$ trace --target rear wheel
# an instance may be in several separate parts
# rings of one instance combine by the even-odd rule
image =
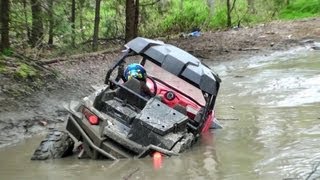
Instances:
[[[53,130],[46,136],[44,140],[42,140],[40,144],[36,150],[35,151],[31,158],[31,160],[42,160],[51,159],[62,158],[72,154],[72,153],[74,146],[74,142],[72,138],[70,137],[68,133],[61,131],[57,130]]]

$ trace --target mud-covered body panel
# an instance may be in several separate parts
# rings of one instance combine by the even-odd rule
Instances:
[[[151,98],[141,110],[135,105],[135,101],[128,101],[124,94],[120,99],[118,96],[116,91],[107,88],[99,94],[95,93],[96,97],[95,101],[102,101],[99,103],[94,103],[99,105],[87,107],[93,111],[99,111],[104,115],[99,117],[100,121],[99,125],[90,125],[85,117],[79,116],[78,109],[74,109],[71,113],[75,113],[68,118],[67,129],[74,137],[83,142],[83,136],[87,136],[86,142],[95,145],[106,153],[116,158],[141,157],[148,155],[148,152],[158,151],[168,155],[172,155],[184,151],[182,148],[190,147],[193,141],[188,141],[182,142],[183,146],[179,145],[180,149],[176,147],[174,151],[171,151],[177,143],[181,141],[186,137],[188,117],[164,104],[156,97]],[[92,97],[87,99],[80,104],[90,105]],[[75,106],[80,109],[83,105]]]
[[[175,132],[183,130],[185,130],[187,125],[188,117],[162,103],[162,102],[155,98],[151,98],[141,112],[136,116],[136,120],[134,121],[139,121],[139,123],[143,126],[152,131],[160,135],[164,135],[169,133],[170,132]]]

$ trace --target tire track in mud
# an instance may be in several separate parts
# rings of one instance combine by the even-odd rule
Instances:
[[[93,91],[92,85],[102,84],[105,76],[105,72],[111,64],[116,58],[118,54],[112,53],[107,54],[100,54],[92,56],[80,57],[73,59],[69,62],[65,61],[61,63],[50,64],[48,67],[60,73],[57,79],[52,81],[40,90],[35,92],[31,95],[17,98],[3,97],[2,100],[3,102],[7,101],[9,103],[0,105],[0,147],[15,143],[25,138],[30,137],[35,134],[46,133],[51,128],[63,128],[63,123],[66,119],[68,114],[65,108],[69,103],[71,101],[77,101],[86,96]]]
[[[46,133],[49,128],[57,128],[61,127],[63,123],[67,116],[67,111],[64,110],[63,107],[59,108],[55,110],[51,110],[52,112],[45,114],[41,109],[37,108],[31,111],[19,112],[18,114],[17,112],[1,113],[0,130],[0,147],[1,147],[15,143],[25,138],[30,137],[35,134]],[[47,108],[51,109],[51,105],[48,104]],[[35,111],[41,112],[36,114]],[[45,110],[48,111],[50,110]]]

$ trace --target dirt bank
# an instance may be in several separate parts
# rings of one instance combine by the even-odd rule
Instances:
[[[17,96],[7,93],[10,89],[16,88],[17,89],[21,88],[20,83],[4,75],[0,75],[1,80],[0,85],[0,147],[17,141],[27,136],[30,136],[36,133],[45,132],[47,128],[61,126],[67,116],[63,106],[68,104],[72,100],[77,100],[82,97],[93,91],[92,85],[102,84],[107,69],[116,58],[120,56],[120,52],[113,52],[71,57],[66,61],[50,64],[46,66],[58,72],[59,77],[53,80],[51,79],[43,86],[38,90],[30,94],[21,94]],[[285,50],[298,46],[308,46],[311,48],[317,49],[313,43],[320,40],[320,18],[313,18],[304,20],[285,22],[278,21],[266,24],[259,25],[252,28],[238,28],[227,31],[209,32],[202,33],[201,37],[183,37],[167,39],[165,41],[188,51],[196,56],[206,60],[219,61],[223,61],[244,58],[257,55],[267,55],[273,52]]]
[[[209,60],[222,61],[233,59],[237,59],[245,57],[264,54],[267,55],[275,51],[286,50],[293,47],[309,45],[314,41],[320,41],[320,18],[314,18],[310,19],[293,21],[276,21],[266,24],[261,24],[251,28],[236,28],[227,31],[207,32],[203,33],[201,37],[192,38],[192,37],[169,40],[169,42],[187,50],[195,55]]]

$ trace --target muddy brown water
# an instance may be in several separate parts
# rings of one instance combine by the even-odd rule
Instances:
[[[216,130],[204,135],[200,142],[189,151],[180,156],[163,159],[161,167],[155,167],[152,159],[148,158],[136,160],[122,160],[117,162],[86,160],[79,160],[75,157],[69,157],[64,159],[43,161],[30,161],[31,155],[43,136],[39,136],[25,140],[23,142],[0,149],[0,179],[201,179],[283,179],[287,178],[302,179],[313,179],[319,175],[320,167],[311,177],[309,174],[320,160],[320,52],[301,48],[286,52],[276,53],[267,57],[256,57],[245,60],[220,63],[211,65],[220,75],[223,81],[217,104],[217,116],[224,128],[220,130]]]

